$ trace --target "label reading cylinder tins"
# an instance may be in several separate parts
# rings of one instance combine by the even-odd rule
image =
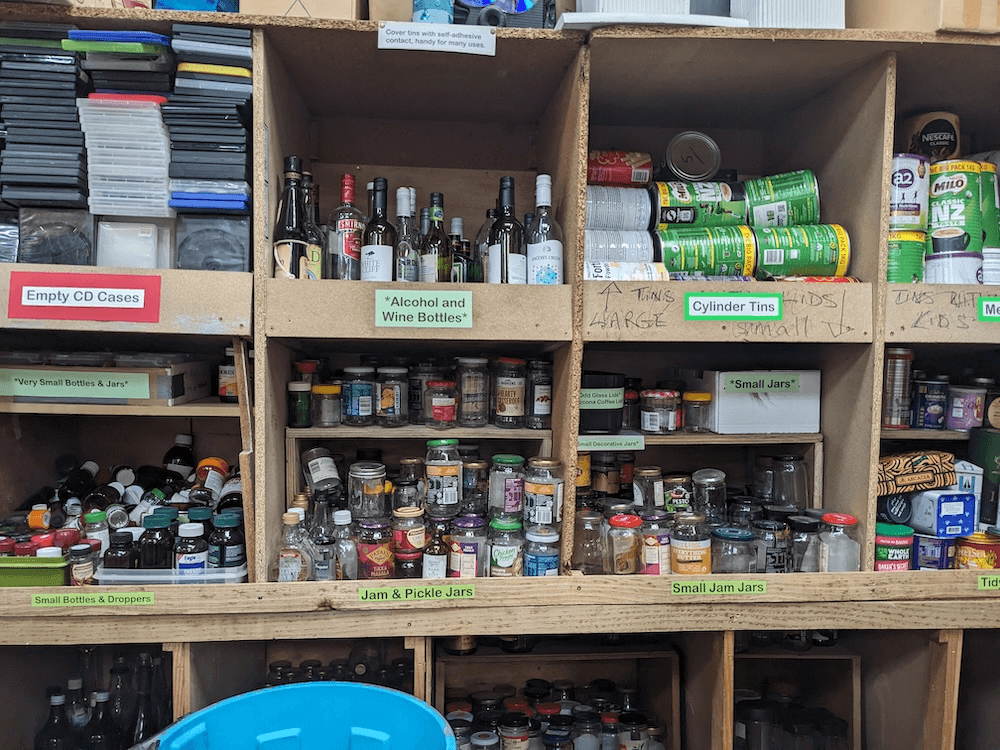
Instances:
[[[667,229],[674,225],[705,226],[737,226],[746,224],[747,210],[746,194],[742,184],[722,182],[672,182],[655,182],[650,188],[656,209],[654,219],[661,229]]]
[[[730,275],[753,276],[757,263],[757,246],[751,229],[745,226],[724,227],[682,227],[660,228],[659,233],[663,261],[669,271],[701,272],[706,275]]]

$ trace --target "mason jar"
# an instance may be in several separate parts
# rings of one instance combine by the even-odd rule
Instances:
[[[551,429],[551,422],[553,395],[553,367],[551,362],[532,358],[528,363],[526,375],[526,393],[525,400],[527,411],[525,422],[525,426],[531,429]]]
[[[443,374],[441,369],[433,361],[422,361],[408,370],[408,403],[409,421],[414,424],[425,424],[424,417],[424,397],[428,382],[434,380],[440,380]]]
[[[515,514],[519,515],[523,512],[525,471],[524,466],[524,457],[512,454],[498,454],[493,456],[493,462],[489,476],[489,511],[491,515],[508,514]]]
[[[711,544],[712,573],[757,573],[757,555],[754,543],[754,533],[748,529],[734,526],[723,526],[713,530]]]
[[[515,358],[501,358],[497,360],[494,372],[494,395],[493,420],[496,427],[509,428],[524,428],[526,409],[526,360]]]
[[[524,481],[524,516],[526,525],[548,525],[561,523],[564,483],[561,461],[557,459],[549,457],[533,457],[528,460]]]
[[[400,367],[381,367],[377,369],[378,379],[376,410],[376,421],[378,425],[386,427],[400,427],[408,424],[408,381],[406,368]]]
[[[478,427],[485,426],[488,422],[490,376],[487,358],[470,357],[468,358],[458,358],[458,367],[456,375],[456,381],[459,398],[458,424],[464,427]]]
[[[363,461],[352,464],[349,469],[348,478],[348,507],[354,519],[373,518],[386,516],[385,497],[386,465],[375,462]]]
[[[660,509],[664,508],[664,486],[660,466],[640,466],[635,468],[633,480],[633,503],[637,511],[643,510]]]
[[[374,424],[375,420],[374,398],[375,390],[375,370],[371,367],[345,367],[342,388],[343,416],[343,424],[350,426],[368,426]]]

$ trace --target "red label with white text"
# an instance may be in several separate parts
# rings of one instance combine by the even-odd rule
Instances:
[[[161,276],[155,275],[93,274],[22,271],[11,271],[7,314],[9,318],[40,320],[80,320],[84,321],[158,323],[160,319]]]

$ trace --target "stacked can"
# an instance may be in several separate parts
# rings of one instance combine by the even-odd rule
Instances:
[[[928,200],[930,175],[928,158],[914,154],[897,154],[893,156],[888,251],[887,280],[891,283],[916,283],[924,280],[924,258],[929,205]]]
[[[983,248],[982,284],[1000,285],[1000,188],[998,184],[996,164],[988,161],[980,162],[982,217],[984,243]]]
[[[940,161],[930,166],[929,218],[925,257],[925,281],[929,283],[950,284],[981,284],[984,242],[982,188],[982,165],[978,162],[962,160]],[[987,185],[988,201],[995,206],[995,167],[992,171],[993,183]]]
[[[667,280],[669,276],[661,264],[657,263],[658,240],[651,230],[654,223],[650,193],[643,187],[588,185],[587,194],[585,240],[585,280]]]

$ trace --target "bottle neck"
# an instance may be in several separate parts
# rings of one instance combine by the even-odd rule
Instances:
[[[513,217],[515,203],[513,187],[502,187],[500,193],[500,214],[504,217]]]
[[[384,221],[387,217],[387,196],[385,192],[378,189],[376,189],[374,194],[373,203],[373,212],[372,216],[373,220],[379,220]]]
[[[344,206],[354,206],[355,198],[355,186],[354,181],[346,179],[342,181],[341,188],[341,201]]]

